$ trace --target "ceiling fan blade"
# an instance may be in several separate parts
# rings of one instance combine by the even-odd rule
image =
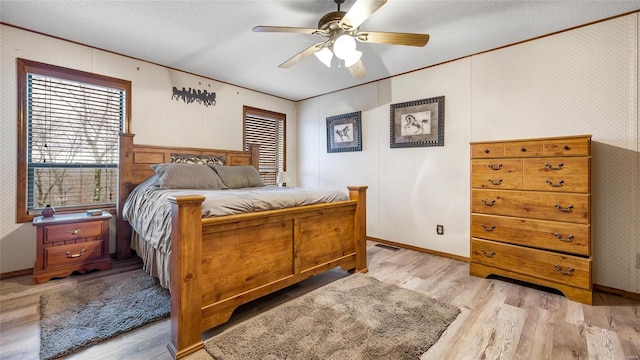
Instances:
[[[361,60],[358,60],[357,62],[350,67],[348,69],[351,74],[353,78],[358,79],[365,77],[367,73],[365,68],[364,65]]]
[[[387,0],[357,0],[352,6],[349,10],[344,16],[339,23],[340,26],[352,29],[358,28],[362,23],[387,2]]]
[[[318,29],[308,28],[293,27],[271,26],[257,26],[252,29],[253,32],[281,32],[296,33],[313,34],[319,31]]]
[[[283,63],[278,66],[281,68],[288,68],[294,65],[305,58],[321,50],[326,43],[327,42],[322,42],[313,45],[297,54]]]
[[[354,37],[358,40],[363,42],[389,44],[422,47],[426,45],[429,40],[429,34],[398,33],[384,32],[360,32]]]

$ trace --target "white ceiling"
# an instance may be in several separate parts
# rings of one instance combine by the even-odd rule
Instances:
[[[364,79],[354,80],[346,68],[327,68],[312,55],[289,69],[277,68],[280,63],[322,39],[315,35],[284,33],[255,33],[250,30],[257,25],[284,26],[315,28],[321,16],[338,8],[332,0],[294,0],[124,1],[56,1],[0,0],[0,22],[16,26],[189,72],[295,101],[369,82],[454,59],[640,9],[640,2],[621,0],[593,1],[472,1],[390,0],[361,25],[360,29],[372,31],[428,33],[431,37],[426,47],[421,48],[392,45],[357,43],[368,74]],[[346,0],[340,10],[348,11],[355,0]]]

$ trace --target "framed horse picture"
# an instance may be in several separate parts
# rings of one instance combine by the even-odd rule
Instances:
[[[437,146],[444,146],[444,96],[430,98],[390,105],[390,148],[416,147]]]
[[[339,152],[362,151],[361,111],[346,114],[334,116],[326,118],[327,144],[327,152],[330,153]]]

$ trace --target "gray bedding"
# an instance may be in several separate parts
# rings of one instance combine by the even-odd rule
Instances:
[[[154,175],[132,191],[124,205],[123,212],[123,218],[129,222],[135,232],[156,250],[166,254],[170,253],[171,246],[170,242],[171,224],[169,196],[194,195],[202,195],[206,198],[202,206],[202,214],[203,218],[294,207],[315,204],[349,200],[348,195],[342,191],[269,186],[237,189],[213,190],[204,190],[182,189],[160,190],[158,184],[158,176]]]

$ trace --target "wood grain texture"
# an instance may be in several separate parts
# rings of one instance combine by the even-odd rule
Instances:
[[[560,290],[570,299],[592,304],[591,183],[591,135],[582,136],[496,141],[471,144],[471,258],[470,271],[472,275],[485,277],[494,274],[553,287]]]
[[[526,286],[503,279],[487,279],[469,276],[469,263],[406,249],[392,251],[374,246],[375,242],[368,242],[368,272],[380,280],[423,293],[461,308],[461,314],[434,345],[420,358],[424,360],[461,359],[604,359],[640,359],[640,301],[602,293],[594,293],[594,307],[569,300],[565,297],[533,286]],[[45,284],[33,285],[28,275],[0,281],[0,359],[38,359],[39,343],[39,297],[44,291],[72,287],[76,284],[139,268],[141,263],[134,258],[114,263],[113,269],[51,281]],[[94,346],[67,358],[80,360],[129,359],[147,359],[168,360],[172,357],[165,347],[170,338],[170,319],[165,319]],[[338,269],[320,274],[291,287],[241,306],[233,314],[229,322],[205,333],[204,337],[209,338],[242,321],[348,274]],[[189,360],[211,360],[210,356],[202,349],[185,358]]]

